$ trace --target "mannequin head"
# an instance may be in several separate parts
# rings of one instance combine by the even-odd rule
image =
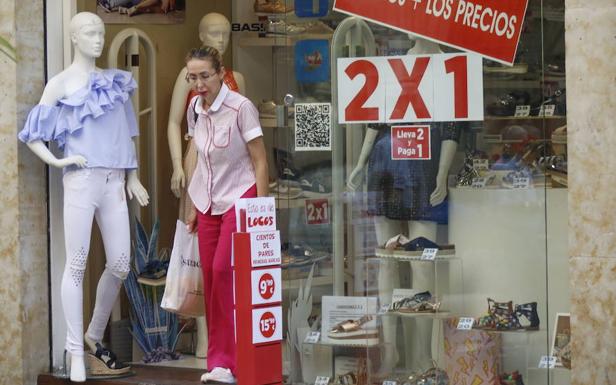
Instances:
[[[85,57],[94,58],[99,58],[103,50],[105,29],[102,19],[95,14],[88,12],[82,12],[77,14],[71,19],[69,27],[70,33],[70,37],[76,52],[78,52]]]
[[[210,46],[216,48],[222,56],[228,46],[231,28],[230,23],[226,17],[219,13],[207,13],[201,20],[199,24],[199,38],[204,46]]]
[[[192,89],[200,95],[207,103],[211,105],[217,96],[222,86],[224,74],[224,68],[222,65],[222,56],[216,48],[208,46],[201,46],[203,47],[193,49],[186,55],[186,64],[187,72],[186,79]]]

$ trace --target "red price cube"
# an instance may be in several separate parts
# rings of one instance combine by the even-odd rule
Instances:
[[[305,202],[305,210],[307,223],[308,225],[325,224],[330,224],[329,207],[328,199],[307,199]]]

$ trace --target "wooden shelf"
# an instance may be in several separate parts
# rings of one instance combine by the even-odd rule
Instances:
[[[566,116],[559,115],[556,115],[552,116],[528,116],[524,117],[512,116],[484,116],[484,121],[501,120],[537,120],[550,119],[548,120],[557,119],[566,119]]]
[[[324,34],[304,33],[306,34],[272,36],[260,37],[256,36],[250,37],[244,37],[239,40],[239,47],[285,47],[294,46],[297,41],[308,39],[323,39],[328,40],[332,38],[333,34]]]

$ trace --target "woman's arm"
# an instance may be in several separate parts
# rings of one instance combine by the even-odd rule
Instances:
[[[257,194],[258,197],[263,197],[268,196],[269,192],[268,178],[269,174],[265,147],[263,137],[260,136],[247,143],[247,145],[255,171],[256,176]]]

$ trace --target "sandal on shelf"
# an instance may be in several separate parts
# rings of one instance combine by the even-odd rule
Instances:
[[[428,290],[417,294],[411,297],[406,297],[396,302],[392,303],[390,310],[402,313],[436,313],[440,307],[440,302],[436,302]]]
[[[538,330],[540,322],[537,310],[537,302],[531,302],[526,304],[516,305],[515,308],[515,314],[522,328],[529,330]]]
[[[329,338],[336,339],[358,339],[379,337],[377,328],[365,329],[364,325],[375,318],[371,315],[366,315],[357,320],[345,320],[333,326],[328,333]]]
[[[434,365],[433,367],[428,369],[420,374],[412,374],[408,377],[408,381],[404,381],[404,385],[449,385],[449,379],[447,373],[443,370]]]
[[[350,371],[348,372],[343,374],[337,375],[335,380],[334,383],[336,385],[354,385],[358,384],[357,377],[357,376],[354,372]]]
[[[488,313],[475,321],[474,328],[484,330],[514,330],[523,329],[513,309],[513,301],[503,302],[497,302],[490,298],[488,298]]]
[[[500,376],[499,381],[500,385],[524,385],[524,383],[522,379],[522,375],[517,371],[515,371],[511,373],[505,373]]]

